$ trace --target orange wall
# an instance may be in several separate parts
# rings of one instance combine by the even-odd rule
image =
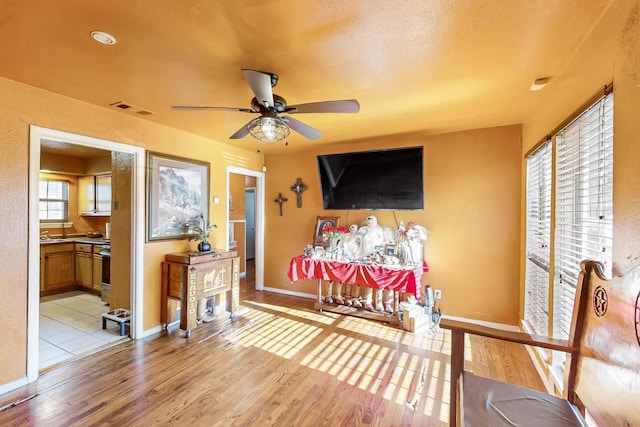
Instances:
[[[637,74],[640,69],[640,55],[637,50],[640,45],[640,11],[637,7],[635,15],[630,18],[627,24],[617,57],[618,61],[614,73],[614,172],[614,219],[613,260],[614,272],[625,273],[640,263],[640,175],[637,168],[640,163],[640,95],[640,79]]]
[[[259,171],[264,163],[262,155],[217,142],[131,116],[119,111],[95,106],[0,78],[0,98],[4,100],[0,105],[0,180],[3,184],[0,200],[2,207],[0,258],[0,319],[3,326],[0,330],[0,342],[11,345],[0,345],[0,386],[25,377],[27,356],[27,295],[29,268],[28,261],[28,241],[29,125],[34,125],[117,142],[140,147],[153,151],[210,162],[211,195],[220,195],[221,203],[210,205],[210,219],[220,227],[212,233],[215,244],[224,244],[226,232],[226,168],[231,165]],[[158,327],[160,320],[160,264],[166,254],[194,249],[195,242],[177,240],[146,243],[143,250],[144,278],[144,310],[143,329]],[[38,272],[38,265],[31,266],[31,271]]]
[[[518,318],[519,286],[520,187],[521,126],[509,126],[438,135],[414,134],[380,138],[300,153],[266,156],[266,185],[265,286],[296,292],[315,294],[315,282],[307,280],[291,284],[286,274],[290,258],[300,254],[312,238],[317,216],[341,216],[341,224],[359,223],[368,215],[374,212],[380,225],[391,225],[395,230],[396,220],[411,221],[424,226],[430,231],[425,247],[425,258],[431,268],[421,282],[442,290],[441,309],[448,314],[516,325]],[[316,159],[317,154],[419,145],[424,146],[425,211],[398,211],[394,213],[389,211],[324,211],[322,205]],[[302,208],[296,208],[295,194],[290,189],[298,177],[310,188],[302,194]],[[278,204],[274,202],[280,192],[289,200],[283,204],[284,216],[279,216]]]

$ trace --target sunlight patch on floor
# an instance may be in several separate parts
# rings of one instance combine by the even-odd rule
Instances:
[[[383,398],[398,405],[408,406],[430,417],[437,416],[444,422],[448,422],[449,380],[450,365],[447,360],[450,350],[450,332],[441,330],[436,326],[430,330],[416,334],[395,326],[360,318],[331,313],[300,310],[270,304],[250,302],[255,310],[242,317],[251,321],[252,325],[237,334],[239,345],[256,347],[290,360],[298,354],[302,354],[300,365],[328,374],[349,385]],[[390,341],[392,346],[371,339]],[[331,325],[336,329],[328,329],[323,325]],[[312,326],[309,321],[318,323]]]
[[[334,332],[330,334],[301,360],[301,365],[326,373],[362,390],[381,395],[386,399],[400,405],[406,405],[410,401],[416,402],[421,398],[426,400],[421,406],[426,414],[432,416],[435,402],[449,396],[435,396],[435,390],[445,382],[443,376],[442,363],[423,356],[390,348]]]
[[[253,322],[251,328],[245,329],[236,334],[237,344],[247,347],[254,346],[287,359],[294,357],[299,351],[303,349],[318,335],[323,331],[320,327],[313,326],[294,320],[259,311],[255,311],[243,317]]]
[[[336,313],[324,312],[321,313],[316,311],[300,310],[287,307],[259,302],[249,301],[244,301],[242,304],[254,306],[278,312],[285,313],[288,315],[297,317],[328,325],[333,324],[341,315]]]

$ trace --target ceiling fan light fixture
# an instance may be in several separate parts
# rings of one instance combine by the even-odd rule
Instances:
[[[266,117],[262,116],[253,120],[248,124],[249,131],[254,138],[264,142],[276,142],[285,139],[290,133],[290,129],[283,119],[279,117]]]

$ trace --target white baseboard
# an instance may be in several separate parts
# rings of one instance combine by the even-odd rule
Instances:
[[[152,328],[145,330],[143,330],[142,336],[137,338],[138,339],[146,337],[157,333],[162,331],[164,329],[162,325],[159,325]],[[171,326],[173,324],[179,323],[179,321],[177,321],[167,326]]]
[[[505,329],[519,332],[522,330],[517,326],[504,324],[493,322],[482,321],[474,319],[465,318],[461,317],[451,316],[443,314],[442,317],[443,318],[468,322],[472,322],[472,323],[484,326]]]
[[[307,298],[311,299],[315,299],[318,297],[314,294],[302,293],[300,292],[285,290],[279,288],[265,287],[264,286],[263,290],[275,293],[293,296]]]
[[[14,390],[27,384],[28,384],[27,376],[12,382],[0,385],[0,395]],[[5,408],[0,408],[1,411]]]

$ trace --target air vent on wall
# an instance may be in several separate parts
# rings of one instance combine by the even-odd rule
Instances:
[[[149,115],[154,114],[153,112],[146,110],[143,109],[132,104],[130,104],[120,101],[112,103],[109,105],[123,110],[130,111],[137,114],[142,115]]]

